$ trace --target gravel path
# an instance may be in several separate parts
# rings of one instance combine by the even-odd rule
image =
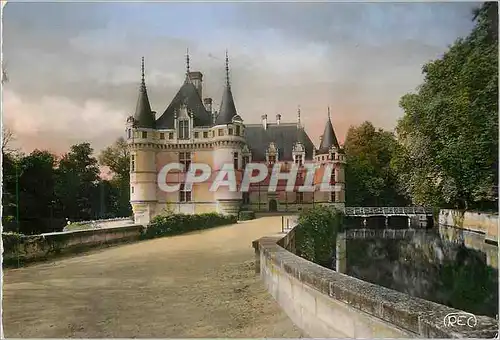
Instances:
[[[247,222],[191,234],[128,244],[63,259],[5,271],[3,291],[3,318],[4,336],[11,338],[28,337],[32,338],[101,337],[142,338],[163,337],[237,337],[258,338],[300,337],[301,333],[280,309],[254,271],[254,252],[251,246],[252,241],[262,236],[279,232],[281,227],[281,218],[277,216],[260,218]]]

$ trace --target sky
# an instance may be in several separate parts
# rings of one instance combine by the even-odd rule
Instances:
[[[139,3],[9,3],[3,9],[3,57],[9,80],[3,87],[3,124],[16,135],[15,145],[27,153],[35,149],[47,149],[58,154],[66,152],[73,143],[89,142],[97,152],[125,134],[126,118],[134,113],[141,73],[140,68],[141,56],[145,57],[147,87],[153,110],[163,113],[183,82],[185,74],[185,54],[189,48],[191,71],[202,71],[204,78],[203,96],[213,98],[216,107],[220,103],[225,78],[224,63],[225,49],[229,52],[231,83],[237,110],[246,123],[259,123],[262,115],[267,113],[269,122],[274,122],[277,113],[282,115],[282,122],[296,122],[298,105],[306,131],[317,145],[325,124],[329,106],[334,127],[339,140],[343,141],[348,128],[368,120],[378,127],[392,130],[403,113],[399,106],[401,96],[416,89],[423,79],[421,69],[426,62],[440,57],[457,38],[468,34],[473,26],[471,11],[478,3],[455,2],[441,3],[341,3],[158,2]]]

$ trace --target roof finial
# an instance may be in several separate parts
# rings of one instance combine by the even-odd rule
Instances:
[[[186,53],[186,80],[189,80],[190,78],[190,61],[189,52],[189,48],[187,48]]]
[[[299,104],[298,106],[297,116],[298,120],[298,125],[300,128],[301,120],[301,109]]]
[[[226,86],[229,87],[230,87],[229,70],[229,65],[228,50],[226,49],[225,65],[226,75]]]
[[[330,106],[328,106],[328,118],[330,121],[331,117],[330,110]]]
[[[144,88],[145,86],[145,70],[144,61],[144,57],[142,57],[141,60],[141,84]]]

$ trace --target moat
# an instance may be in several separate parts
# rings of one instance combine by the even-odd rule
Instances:
[[[442,304],[478,315],[483,315],[494,317],[498,314],[498,270],[487,264],[486,253],[466,247],[463,240],[454,240],[450,241],[441,236],[437,228],[431,229],[418,231],[411,239],[350,239],[346,241],[346,274],[351,276],[414,296]]]

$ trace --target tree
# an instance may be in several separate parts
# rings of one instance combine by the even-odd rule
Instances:
[[[396,129],[400,146],[392,164],[399,175],[399,182],[403,191],[409,194],[415,203],[442,205],[466,209],[480,206],[486,202],[495,200],[495,188],[498,181],[498,4],[491,2],[483,5],[476,12],[475,18],[476,24],[469,36],[457,40],[441,58],[428,63],[423,67],[424,81],[416,93],[408,94],[402,97],[400,104],[406,114],[399,122]]]
[[[115,141],[113,145],[109,146],[103,150],[99,156],[99,162],[100,164],[108,167],[115,176],[119,176],[123,178],[128,178],[130,171],[130,154],[127,143],[122,136]]]
[[[109,211],[117,216],[130,216],[132,212],[130,204],[130,154],[126,140],[122,136],[116,140],[114,144],[104,149],[99,156],[99,162],[101,165],[109,167],[113,175],[113,179],[105,184],[107,194],[114,198],[116,203],[111,204]],[[110,203],[114,202],[108,199],[109,204]]]
[[[71,147],[69,152],[63,156],[59,163],[57,171],[57,177],[56,194],[61,213],[68,218],[77,220],[88,219],[96,217],[99,206],[97,206],[99,201],[98,182],[99,184],[99,170],[97,158],[92,157],[93,150],[89,143],[82,143]]]
[[[2,154],[9,153],[15,151],[10,145],[14,139],[14,135],[12,131],[6,127],[2,127]]]
[[[347,165],[346,166],[346,204],[353,206],[397,206],[406,205],[407,201],[404,196],[399,193],[396,184],[396,175],[390,167],[391,158],[397,146],[397,143],[393,134],[381,129],[376,130],[372,123],[366,122],[357,127],[351,126],[347,133],[344,147],[346,154]]]
[[[56,157],[48,151],[35,150],[27,156],[21,158],[18,163],[19,189],[20,231],[25,234],[49,232],[54,231],[55,227],[52,218],[52,211],[55,198],[55,171]]]

